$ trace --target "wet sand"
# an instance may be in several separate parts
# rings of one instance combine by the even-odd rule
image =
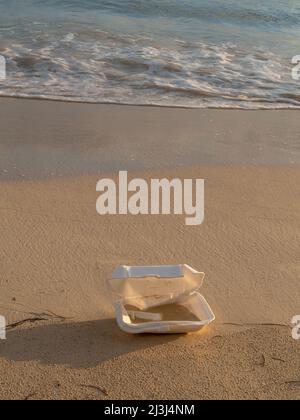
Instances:
[[[136,170],[174,168],[204,165],[300,165],[299,135],[300,129],[299,111],[261,111],[207,110],[82,104],[45,101],[0,98],[0,122],[1,130],[0,153],[0,180],[64,176],[125,170]]]

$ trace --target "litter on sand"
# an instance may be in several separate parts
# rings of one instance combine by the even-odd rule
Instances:
[[[145,266],[141,267],[131,266],[118,266],[109,282],[112,294],[118,326],[125,332],[134,334],[145,333],[187,333],[200,330],[215,320],[215,315],[206,300],[199,292],[203,284],[205,274],[196,270],[185,264],[184,265],[162,266]]]

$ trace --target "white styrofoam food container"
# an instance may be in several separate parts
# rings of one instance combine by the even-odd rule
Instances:
[[[121,266],[117,268],[109,282],[113,297],[116,314],[117,323],[122,330],[128,333],[136,334],[143,333],[185,333],[197,331],[208,325],[215,320],[215,315],[204,297],[199,293],[199,289],[202,287],[205,274],[197,271],[187,265],[174,265],[172,266],[155,266],[143,267]],[[197,319],[180,321],[163,321],[157,318],[157,314],[151,314],[151,308],[163,305],[173,304],[174,303],[179,304],[187,308]],[[135,323],[125,307],[131,305],[139,309],[145,322]]]

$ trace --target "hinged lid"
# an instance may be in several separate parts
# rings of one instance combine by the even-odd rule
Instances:
[[[162,266],[146,266],[142,267],[132,266],[119,266],[112,275],[112,279],[109,281],[115,301],[118,302],[128,303],[142,310],[152,307],[170,303],[180,300],[181,298],[194,292],[202,287],[205,274],[197,271],[185,264],[184,265]]]

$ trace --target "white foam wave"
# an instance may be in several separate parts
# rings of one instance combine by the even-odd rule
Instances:
[[[0,86],[0,95],[5,96],[34,97],[72,101],[119,103],[204,108],[209,107],[258,109],[259,108],[300,108],[300,96],[295,94],[296,82],[292,80],[290,64],[272,53],[260,49],[244,50],[232,44],[211,45],[203,43],[191,43],[175,40],[167,45],[142,37],[123,36],[99,31],[75,31],[63,33],[58,38],[57,34],[40,30],[36,33],[34,41],[6,43],[2,52],[7,59],[8,77]]]

